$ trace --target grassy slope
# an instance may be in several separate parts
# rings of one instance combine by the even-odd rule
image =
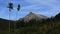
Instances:
[[[45,24],[41,26],[32,25],[32,26],[21,27],[21,28],[16,30],[16,32],[15,30],[16,34],[60,34],[60,29],[59,25],[60,27],[60,22],[55,22],[51,24]]]

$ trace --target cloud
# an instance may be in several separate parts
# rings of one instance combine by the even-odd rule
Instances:
[[[54,15],[60,12],[59,8],[60,9],[60,1],[57,0],[26,0],[25,2],[27,2],[27,3],[35,4],[36,5],[35,7],[31,5],[32,7],[32,9],[36,11],[36,13],[41,13],[42,14],[48,15],[49,14],[49,16],[51,16]],[[44,5],[44,6],[42,6],[42,8],[41,8],[41,5]],[[46,6],[48,6],[48,8],[45,8]],[[34,9],[37,8],[37,9]],[[42,10],[43,7],[43,10]],[[41,9],[41,10],[38,9]],[[39,6],[37,7],[37,6]],[[29,9],[28,7],[27,7]],[[44,7],[45,6],[45,7]],[[30,8],[31,8],[31,7]],[[34,7],[34,8],[33,7]],[[40,8],[39,8],[40,7]],[[49,8],[49,9],[48,8]],[[46,9],[47,9],[47,10]],[[37,10],[37,11],[36,10]],[[42,11],[41,10],[42,10]],[[46,11],[45,11],[46,10]],[[43,11],[43,12],[42,11]]]
[[[20,18],[23,17],[29,13],[30,11],[33,12],[45,15],[49,17],[53,16],[60,12],[60,0],[0,0],[0,12],[1,10],[0,15],[2,14],[2,16],[0,16],[1,17],[8,19],[10,18],[8,18],[9,14],[9,10],[7,8],[8,4],[10,1],[13,2],[14,6],[14,8],[11,13],[11,18],[12,20],[16,18],[15,16],[16,16],[17,9],[17,5],[20,4],[21,6],[21,8],[19,12],[18,11],[18,16],[16,17]]]

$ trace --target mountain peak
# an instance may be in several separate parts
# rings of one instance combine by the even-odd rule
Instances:
[[[29,13],[32,14],[32,12]]]
[[[29,14],[35,14],[33,12],[29,12]]]
[[[36,14],[32,12],[31,12],[23,18],[25,20],[23,21],[28,21],[32,19],[40,20],[49,18],[45,16],[40,14]]]

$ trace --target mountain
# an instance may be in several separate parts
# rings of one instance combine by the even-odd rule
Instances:
[[[36,14],[32,12],[31,12],[23,18],[24,20],[24,21],[28,22],[29,20],[33,19],[40,20],[49,18],[45,16],[40,14]]]
[[[54,18],[54,20],[59,21],[60,21],[60,13],[58,13]]]
[[[33,20],[30,21],[26,23],[25,24],[24,20],[18,22],[17,24],[17,28],[19,28],[18,32],[16,29],[16,31],[20,34],[25,34],[25,33],[30,34],[60,34],[60,13],[55,16],[47,19],[47,17],[45,21],[44,19],[41,23],[40,20],[38,21]],[[29,13],[28,15],[24,17],[26,21],[28,18],[29,20],[29,17],[32,19],[34,18],[35,20],[38,16],[37,17],[38,14],[33,13]],[[39,18],[44,17],[45,20],[45,17],[40,15]],[[21,31],[22,33],[20,33]],[[31,16],[33,17],[30,17]],[[23,33],[23,32],[24,32],[24,33]]]

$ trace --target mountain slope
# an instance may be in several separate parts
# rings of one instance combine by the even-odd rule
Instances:
[[[54,20],[59,21],[60,21],[60,13],[58,13],[54,18]]]
[[[25,20],[23,21],[28,21],[32,19],[40,20],[45,19],[49,18],[48,17],[38,14],[37,14],[30,12],[28,15],[23,18]]]

